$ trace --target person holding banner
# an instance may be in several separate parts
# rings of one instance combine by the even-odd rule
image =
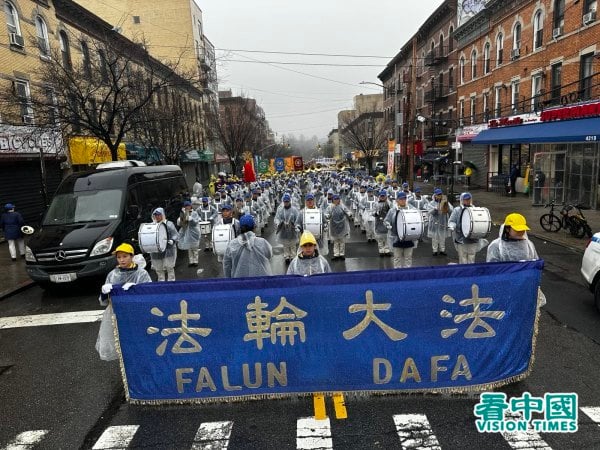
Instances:
[[[412,267],[412,260],[413,250],[416,246],[415,241],[408,239],[403,239],[401,240],[398,234],[397,223],[399,210],[415,209],[407,204],[407,194],[403,190],[397,193],[396,202],[396,208],[390,209],[384,221],[390,233],[392,242],[393,252],[393,264],[394,268],[407,268]]]
[[[165,271],[167,274],[167,281],[175,281],[175,267],[177,256],[177,248],[176,244],[179,239],[179,235],[174,224],[166,218],[164,208],[155,208],[152,214],[152,221],[156,223],[164,222],[167,228],[167,245],[165,250],[161,252],[150,253],[153,269],[157,275],[157,281],[165,281]]]
[[[241,234],[229,242],[224,254],[223,263],[224,276],[227,278],[232,278],[266,276],[271,276],[272,272],[270,262],[272,255],[272,248],[268,241],[263,238],[256,236],[253,231],[255,227],[255,221],[253,216],[249,214],[245,214],[240,219]]]
[[[301,215],[297,208],[291,205],[291,198],[290,194],[286,193],[282,197],[282,204],[278,208],[274,220],[277,235],[279,240],[283,246],[283,254],[286,264],[289,264],[295,254],[297,247],[297,238],[301,228]]]
[[[427,204],[428,218],[428,225],[427,236],[431,238],[433,256],[442,255],[446,256],[445,248],[446,244],[446,240],[451,234],[448,227],[448,221],[453,208],[443,194],[442,188],[435,188],[433,194],[433,199]]]
[[[300,238],[300,248],[296,257],[291,262],[287,271],[287,275],[297,275],[308,276],[320,273],[328,273],[332,271],[327,260],[322,256],[319,253],[317,242],[313,234],[309,231],[305,229]]]
[[[468,192],[463,192],[460,196],[460,206],[453,210],[448,221],[448,227],[453,233],[453,237],[456,249],[458,253],[459,264],[475,264],[475,254],[484,247],[487,242],[485,239],[477,238],[468,238],[463,233],[461,220],[464,209],[473,207],[472,200],[472,195]]]
[[[197,266],[198,264],[198,255],[200,239],[200,228],[199,224],[200,220],[199,216],[196,211],[193,210],[191,201],[187,200],[183,202],[183,207],[177,220],[177,224],[180,228],[179,232],[180,236],[180,239],[178,243],[178,248],[182,250],[188,250],[188,267]]]
[[[352,218],[352,215],[345,205],[341,204],[341,200],[339,194],[334,194],[332,197],[332,203],[327,209],[325,213],[325,217],[329,222],[329,236],[333,242],[333,250],[334,254],[332,260],[340,259],[345,260],[345,246],[347,237],[349,236],[350,230],[348,218]]]

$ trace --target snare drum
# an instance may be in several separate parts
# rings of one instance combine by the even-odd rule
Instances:
[[[399,209],[396,218],[396,225],[399,239],[404,241],[409,240],[413,241],[421,239],[424,231],[423,217],[420,210],[412,209]]]
[[[141,224],[138,230],[138,240],[140,248],[143,253],[158,253],[163,252],[166,250],[168,238],[167,228],[166,224],[162,222],[156,223],[147,223]]]
[[[212,223],[209,221],[201,221],[200,223],[199,221],[200,231],[201,235],[207,235],[211,234],[212,228]]]
[[[215,225],[212,230],[212,241],[213,251],[216,255],[220,256],[224,255],[225,251],[230,240],[234,239],[235,236],[234,229],[231,224],[224,224],[220,225]]]
[[[466,238],[475,239],[483,238],[487,237],[491,230],[492,223],[490,214],[488,209],[484,207],[468,207],[463,209],[461,220],[461,227],[462,233]]]
[[[323,224],[322,221],[322,216],[321,212],[317,209],[304,209],[304,229],[310,231],[314,235],[315,239],[320,239],[322,235]]]

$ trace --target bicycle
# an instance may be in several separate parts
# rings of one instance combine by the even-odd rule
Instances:
[[[560,217],[555,214],[555,203],[553,201],[544,206],[551,208],[549,213],[543,214],[540,218],[540,224],[545,231],[552,232],[557,232],[563,228],[569,231],[571,235],[580,238],[586,236],[591,237],[593,233],[582,212],[582,205],[564,205],[559,213]],[[576,214],[569,214],[574,210]]]

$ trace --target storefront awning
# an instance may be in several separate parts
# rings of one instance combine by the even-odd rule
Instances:
[[[591,141],[600,142],[600,118],[587,118],[587,119],[556,121],[524,125],[497,128],[493,128],[480,132],[472,141],[473,144],[497,144],[542,143],[577,142],[586,142]]]

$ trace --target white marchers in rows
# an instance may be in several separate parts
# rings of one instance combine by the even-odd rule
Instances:
[[[399,414],[393,416],[400,448],[409,450],[439,450],[443,448],[435,435],[426,415],[420,414]],[[298,419],[296,429],[296,445],[298,450],[330,450],[334,449],[330,419],[317,420],[312,417]],[[227,450],[233,427],[233,421],[222,421],[220,422],[205,422],[200,425],[190,448],[194,450]],[[128,449],[139,429],[139,425],[109,426],[100,437],[92,448],[97,450],[118,449]],[[550,446],[544,441],[540,434],[533,431],[526,432],[506,432],[500,434],[512,449],[538,449],[551,450]],[[2,448],[2,450],[30,450],[39,445],[47,434],[49,430],[32,430],[21,433],[11,442]],[[600,407],[580,407],[581,411],[594,422],[600,425]]]

